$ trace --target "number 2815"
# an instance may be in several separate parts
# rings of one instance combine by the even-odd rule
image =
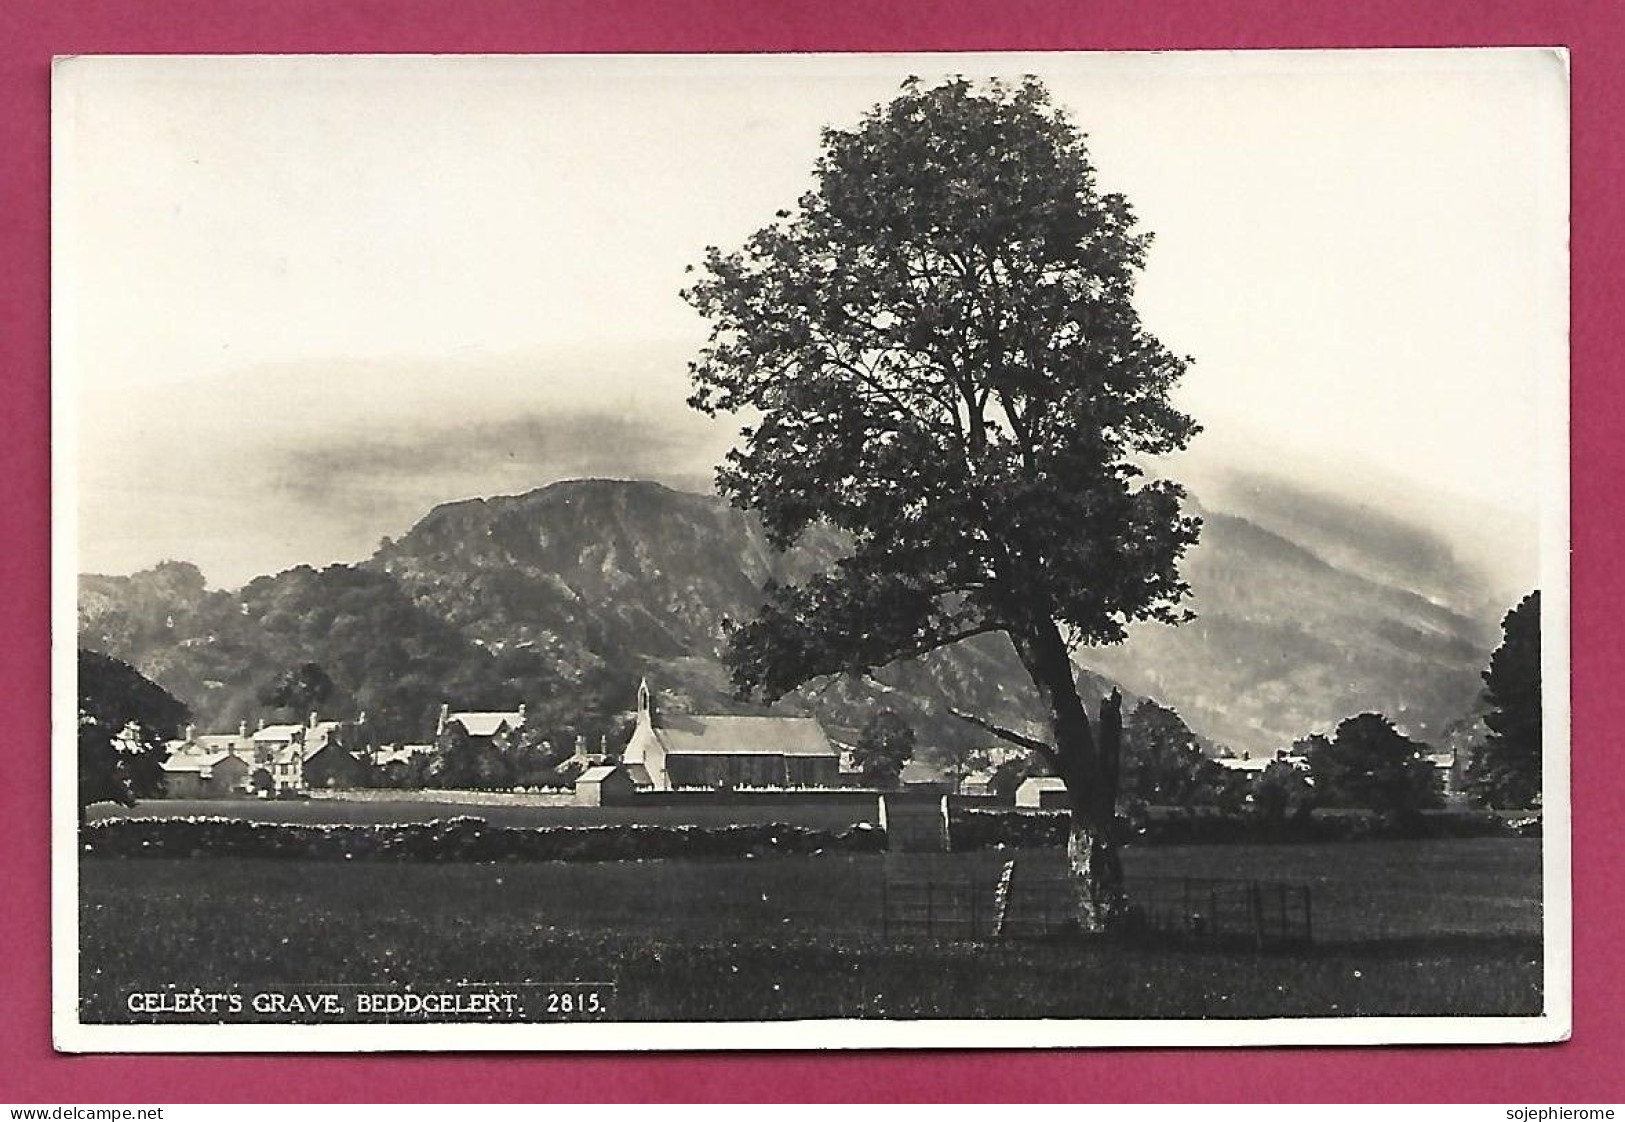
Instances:
[[[550,1015],[590,1015],[604,1012],[606,1007],[601,994],[595,990],[582,993],[570,991],[551,991],[546,996],[546,1012]]]

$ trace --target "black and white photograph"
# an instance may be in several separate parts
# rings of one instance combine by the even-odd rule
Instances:
[[[52,80],[53,935],[55,1046],[71,1052],[965,1048],[1547,1042],[1570,1033],[1568,790],[1568,58],[1536,48],[1011,54],[82,56],[57,60]]]

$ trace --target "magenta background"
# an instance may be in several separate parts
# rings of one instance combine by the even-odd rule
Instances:
[[[1625,1101],[1620,1005],[1625,997],[1624,908],[1617,881],[1625,869],[1623,764],[1613,735],[1625,722],[1617,686],[1625,669],[1616,623],[1622,546],[1613,478],[1625,464],[1612,442],[1625,398],[1618,381],[1625,169],[1618,140],[1625,123],[1625,7],[1608,0],[1096,0],[1067,4],[1037,0],[896,4],[848,0],[730,4],[691,0],[355,0],[0,0],[0,352],[5,395],[0,413],[1,585],[12,626],[0,634],[0,854],[0,1102],[29,1103],[268,1101],[529,1101],[583,1099],[1278,1101]],[[1103,49],[1476,45],[1567,45],[1573,49],[1573,527],[1575,1026],[1571,1043],[1543,1047],[1032,1052],[570,1056],[489,1055],[345,1057],[60,1057],[51,1052],[49,1019],[48,702],[49,693],[48,66],[51,55],[81,53],[748,51]]]

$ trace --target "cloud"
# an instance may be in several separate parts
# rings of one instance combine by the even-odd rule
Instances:
[[[498,419],[439,421],[429,419],[360,435],[294,436],[286,452],[276,458],[268,480],[270,487],[300,502],[336,513],[382,501],[410,501],[424,507],[453,498],[526,490],[557,479],[596,476],[634,477],[688,483],[706,476],[716,457],[716,426],[702,418],[671,418],[584,409]]]
[[[648,478],[690,490],[705,490],[734,430],[700,416],[634,409],[577,407],[503,417],[427,416],[361,428],[342,418],[313,418],[245,427],[207,428],[167,442],[143,440],[139,458],[99,455],[81,485],[81,569],[126,572],[169,557],[195,561],[215,584],[231,585],[296,564],[357,560],[370,554],[381,537],[400,535],[437,504],[469,497],[523,492],[563,479],[590,477]]]

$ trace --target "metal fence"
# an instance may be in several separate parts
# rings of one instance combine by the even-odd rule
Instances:
[[[1312,898],[1309,885],[1274,881],[1183,878],[1146,878],[1133,882],[1131,899],[1134,921],[1144,930],[1165,935],[1250,944],[1260,949],[1309,944],[1313,934]]]
[[[1042,939],[1060,937],[1075,929],[1070,878],[1051,869],[1023,870],[1013,860],[994,873],[978,870],[959,875],[887,876],[882,887],[883,936],[893,942],[975,942],[996,939]],[[1312,941],[1313,925],[1310,886],[1274,881],[1197,878],[1134,878],[1129,881],[1129,929],[1175,940],[1249,946],[1259,950],[1305,945]]]

